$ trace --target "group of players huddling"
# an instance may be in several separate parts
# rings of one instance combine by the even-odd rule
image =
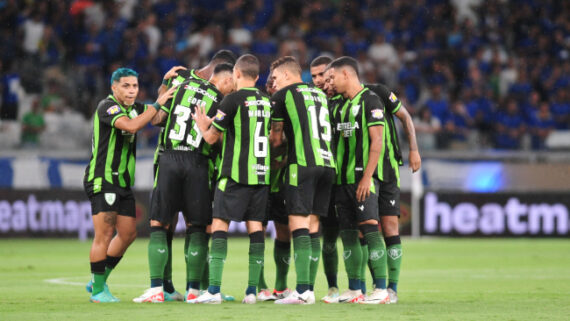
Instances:
[[[215,304],[234,299],[221,293],[222,274],[227,253],[229,221],[245,221],[250,240],[248,281],[243,303],[272,300],[277,304],[315,304],[314,286],[321,254],[329,289],[322,301],[329,303],[356,303],[379,304],[396,303],[402,251],[398,228],[400,188],[399,167],[403,164],[393,116],[400,118],[409,141],[409,161],[412,171],[417,171],[421,164],[411,117],[393,92],[381,84],[360,84],[357,61],[347,56],[333,59],[323,56],[314,59],[310,66],[313,84],[303,83],[301,66],[292,56],[281,57],[272,63],[265,92],[255,87],[260,69],[258,58],[249,54],[236,58],[232,51],[220,50],[204,68],[189,70],[178,65],[166,73],[154,104],[146,105],[135,102],[138,91],[137,72],[119,67],[111,77],[112,94],[98,104],[94,118],[93,153],[84,178],[85,190],[91,202],[95,234],[90,254],[92,278],[87,287],[91,302],[118,302],[107,286],[107,278],[136,236],[134,196],[130,188],[134,182],[136,132],[149,123],[162,127],[155,159],[155,178],[150,208],[150,236],[148,252],[151,287],[133,302],[180,301]],[[185,296],[175,290],[172,281],[172,241],[179,210],[183,213],[187,228],[185,246],[187,286]],[[265,224],[273,219],[277,232],[274,248],[276,279],[274,290],[270,290],[264,279]],[[338,257],[336,245],[339,235],[343,245],[342,255],[348,278],[348,289],[340,294],[337,283]],[[296,286],[290,290],[287,286],[287,272],[292,261],[296,272]],[[374,282],[372,291],[366,292],[366,266]]]

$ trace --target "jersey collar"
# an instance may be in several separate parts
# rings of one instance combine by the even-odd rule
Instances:
[[[134,105],[129,106],[125,107],[120,103],[118,101],[112,94],[107,97],[117,103],[120,108],[125,112],[130,112],[132,109]]]

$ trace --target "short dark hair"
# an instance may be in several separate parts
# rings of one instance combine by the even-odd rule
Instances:
[[[118,68],[112,73],[111,80],[111,84],[115,83],[116,82],[120,82],[120,78],[125,77],[133,76],[137,78],[138,78],[138,73],[135,71],[129,68]]]
[[[300,66],[296,59],[292,56],[285,56],[279,58],[272,63],[271,66],[270,70],[272,71],[275,69],[283,66],[287,68],[291,71],[299,74],[300,76],[302,71]]]
[[[212,62],[216,64],[223,63],[228,63],[234,65],[236,62],[236,56],[232,51],[223,49],[216,52],[213,56],[211,60],[211,62]]]
[[[214,69],[213,74],[218,74],[222,72],[230,72],[230,74],[233,70],[233,65],[232,65],[228,63],[219,63],[221,64],[217,64]]]
[[[334,60],[329,64],[327,68],[334,68],[349,67],[354,70],[358,78],[359,74],[358,67],[358,62],[353,58],[348,56],[344,56]]]
[[[258,77],[260,68],[259,64],[259,60],[254,55],[246,54],[239,57],[235,64],[235,68],[239,69],[244,75],[250,78],[254,79]]]
[[[322,65],[327,65],[332,62],[333,59],[327,56],[321,55],[312,60],[310,67],[314,67]]]

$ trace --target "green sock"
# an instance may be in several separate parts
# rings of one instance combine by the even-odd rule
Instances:
[[[224,266],[224,262],[227,256],[227,232],[222,232],[218,231],[213,233],[212,240],[212,244],[210,252],[209,275],[209,286],[216,286],[220,287],[221,285],[223,270]]]
[[[207,258],[204,263],[204,267],[202,275],[200,282],[200,290],[205,290],[208,288],[209,284],[209,264]],[[206,246],[207,250],[209,249],[209,245],[208,245],[210,238],[210,234],[207,234],[206,239]],[[210,257],[209,256],[209,251],[207,251],[206,258]]]
[[[264,237],[263,232],[259,231],[250,234],[249,257],[249,266],[248,270],[249,274],[248,279],[248,287],[254,290],[253,295],[259,284],[260,276],[263,267],[264,261]]]
[[[111,273],[122,258],[122,256],[118,257],[111,256],[107,255],[105,262],[105,268],[104,277],[104,281],[106,282],[110,274]]]
[[[273,254],[276,267],[276,274],[275,289],[278,291],[284,291],[287,287],[287,276],[290,264],[291,256],[291,242],[283,242],[276,239],[275,241],[274,250]]]
[[[302,293],[309,289],[310,281],[310,266],[311,246],[311,242],[308,229],[298,229],[292,232],[293,238],[293,245],[294,251],[295,267],[297,278],[297,292]]]
[[[360,245],[358,236],[359,232],[358,230],[341,230],[340,235],[343,245],[343,255],[345,266],[346,271],[349,281],[349,287],[351,290],[355,290],[359,289],[360,281],[361,268],[362,256],[362,250]],[[359,284],[357,286],[353,284]]]
[[[366,293],[366,272],[368,265],[368,260],[369,256],[368,245],[365,239],[360,239],[360,243],[362,254],[362,260],[360,272],[360,279],[362,288],[361,288],[363,293]]]
[[[207,245],[206,233],[201,231],[194,231],[191,235],[187,253],[188,257],[187,266],[187,282],[200,282],[202,277],[208,252]]]
[[[103,291],[104,289],[105,279],[104,272],[103,274],[97,273],[93,273],[92,276],[92,280],[93,286],[92,291],[92,295],[95,295]]]
[[[323,235],[322,258],[325,276],[326,276],[329,288],[332,287],[338,287],[337,281],[338,267],[338,261],[337,240],[339,233],[338,227],[324,226],[322,227]]]
[[[158,280],[158,279],[162,281],[165,268],[168,258],[168,250],[166,232],[164,229],[151,227],[150,238],[148,248],[148,255],[151,283],[156,282],[152,280]]]
[[[369,258],[369,263],[374,276],[374,283],[376,288],[386,288],[386,278],[387,274],[386,257],[386,248],[381,235],[376,226],[370,230],[374,229],[374,231],[367,231],[364,235],[365,239],[368,244]]]
[[[321,246],[318,232],[310,234],[311,242],[311,250],[310,273],[310,285],[312,290],[315,283],[316,278],[321,254]]]
[[[163,276],[163,280],[172,280],[172,242],[174,233],[170,230],[168,230],[166,235],[167,237],[168,257],[164,271]],[[173,292],[171,291],[166,291],[169,292]]]
[[[105,270],[106,260],[102,260],[100,261],[94,262],[90,262],[91,268],[92,278],[91,283],[92,281],[92,295],[96,295],[104,290],[105,278]]]
[[[398,282],[399,278],[400,271],[402,258],[402,248],[401,241],[399,235],[385,238],[387,247],[387,262],[389,274],[389,278],[390,288],[396,290],[396,286]]]
[[[264,266],[261,267],[261,268],[259,280],[258,285],[259,289],[267,289],[268,287],[268,286],[264,277]]]
[[[185,235],[184,248],[184,254],[186,266],[186,280],[187,284],[189,281],[189,277],[188,273],[189,269],[188,260],[188,251],[190,242],[191,234],[189,228],[190,227],[187,227]]]

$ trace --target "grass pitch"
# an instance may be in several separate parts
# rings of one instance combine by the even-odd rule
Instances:
[[[244,320],[450,320],[570,320],[570,242],[566,239],[549,240],[511,239],[403,239],[404,252],[403,265],[399,286],[399,303],[391,305],[352,305],[344,304],[328,305],[320,302],[310,306],[278,306],[269,301],[247,306],[240,303],[247,283],[247,254],[248,240],[244,238],[230,238],[222,291],[236,296],[236,302],[219,305],[191,305],[179,302],[160,304],[137,304],[130,301],[148,287],[147,239],[139,239],[131,246],[123,260],[111,275],[108,283],[113,294],[123,301],[115,304],[91,304],[84,287],[89,278],[88,254],[91,243],[66,239],[0,239],[0,320]],[[174,281],[179,291],[183,293],[185,280],[182,238],[178,237],[174,244]],[[272,256],[273,241],[266,240],[266,281],[273,286],[275,269]],[[315,289],[317,300],[326,294],[327,287],[321,265]],[[340,261],[339,280],[341,291],[347,287],[346,274]],[[292,268],[289,274],[289,287],[294,286],[295,274]]]

